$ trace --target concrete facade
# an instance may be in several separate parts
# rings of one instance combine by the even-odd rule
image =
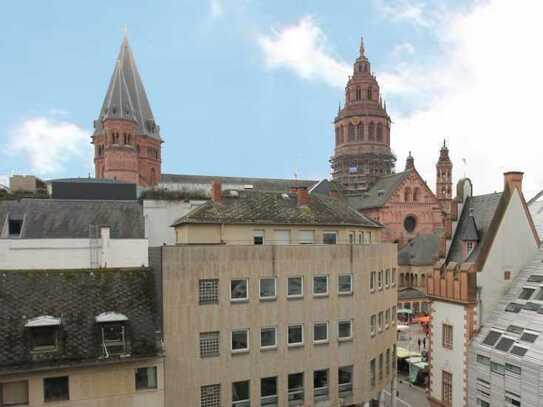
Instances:
[[[176,405],[180,399],[187,405],[200,405],[201,386],[220,385],[220,400],[218,406],[232,405],[232,382],[250,381],[250,405],[257,405],[261,398],[260,378],[277,377],[277,406],[298,405],[337,406],[341,397],[346,405],[360,405],[372,399],[378,399],[383,389],[390,384],[395,371],[393,364],[396,336],[395,321],[377,323],[379,319],[391,314],[397,298],[395,271],[397,267],[396,248],[391,244],[374,243],[366,245],[274,245],[170,246],[163,249],[164,336],[167,353],[165,368],[166,405]],[[219,338],[218,353],[213,357],[200,358],[199,334],[217,331]],[[288,374],[303,373],[303,402],[291,404],[287,402]],[[217,280],[218,295],[216,304],[199,305],[199,284],[200,280]],[[314,404],[313,373],[324,368],[328,370],[327,399]],[[231,333],[237,329],[248,329],[249,349],[243,352],[231,352]],[[232,303],[230,296],[231,279],[246,279],[248,283],[248,299]],[[352,389],[340,397],[338,385],[338,367],[352,367]],[[260,329],[264,327],[276,327],[276,345],[267,349],[260,348]],[[287,298],[287,282],[289,277],[303,277],[303,296],[296,298]],[[275,298],[259,299],[259,282],[261,278],[275,278]],[[288,344],[288,327],[292,324],[302,324],[303,344],[293,346]],[[327,341],[313,343],[314,322],[328,322]],[[313,276],[327,276],[328,287],[326,295],[313,295]],[[338,293],[338,277],[345,274],[352,275],[352,293]],[[338,338],[338,321],[352,321],[352,336],[346,340]],[[370,289],[371,272],[381,273],[381,289],[373,281],[374,289]],[[372,359],[375,371],[373,382],[370,378]],[[369,332],[372,318],[376,325],[375,332]],[[378,373],[380,354],[382,359],[382,373]],[[387,365],[387,350],[391,356]],[[383,281],[384,273],[391,276]]]
[[[133,407],[137,406],[154,407],[164,406],[164,388],[163,359],[155,358],[139,362],[91,367],[70,368],[42,371],[36,371],[0,377],[0,395],[3,385],[15,382],[27,382],[27,403],[22,404],[32,407],[39,406],[102,407]],[[63,377],[67,376],[69,384],[69,400],[63,401],[44,401],[44,378]],[[157,383],[156,388],[136,389],[135,373],[137,368],[152,368],[156,368]],[[1,398],[0,405],[3,405]]]

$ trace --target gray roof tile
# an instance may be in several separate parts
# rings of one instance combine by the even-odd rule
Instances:
[[[364,193],[356,195],[349,195],[347,198],[350,206],[357,210],[382,207],[384,206],[394,192],[399,186],[409,175],[411,171],[402,172],[378,178],[377,182],[371,187],[371,189]]]
[[[439,241],[442,234],[442,230],[437,230],[431,234],[419,235],[401,249],[398,253],[398,265],[411,265],[415,266],[432,265],[436,262],[436,256],[438,252]]]

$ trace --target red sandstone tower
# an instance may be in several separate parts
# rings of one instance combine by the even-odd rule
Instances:
[[[160,128],[155,122],[145,90],[126,36],[122,43],[115,67],[98,119],[93,122],[95,130],[91,140],[95,147],[95,177],[101,179],[106,178],[135,183],[139,186],[152,186],[160,182],[161,170],[161,145]]]
[[[390,150],[390,130],[391,120],[381,99],[379,85],[375,77],[372,73],[369,61],[366,57],[363,40],[361,40],[360,53],[354,64],[353,75],[349,77],[345,90],[345,104],[339,111],[335,119],[335,151],[331,161],[333,179],[339,182],[347,193],[352,193],[368,190],[375,182],[377,178],[392,173],[396,159]]]
[[[440,201],[444,210],[448,213],[450,213],[450,203],[452,200],[452,170],[453,166],[449,156],[449,151],[444,139],[443,146],[441,147],[439,159],[436,165],[436,196]]]

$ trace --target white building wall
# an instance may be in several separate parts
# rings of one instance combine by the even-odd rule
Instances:
[[[477,317],[483,325],[518,273],[531,259],[537,252],[538,247],[520,198],[519,192],[515,190],[507,208],[486,261],[483,268],[477,275],[477,285],[481,292],[482,303]],[[511,271],[511,280],[504,280],[504,271]]]
[[[146,239],[97,239],[92,246],[90,239],[0,239],[0,269],[8,270],[51,269],[84,269],[91,268],[91,251],[95,250],[95,257],[98,267],[106,267],[111,268],[148,266],[148,243]]]
[[[444,302],[433,301],[432,306],[432,342],[431,397],[437,400],[441,400],[442,396],[442,371],[445,370],[452,374],[453,386],[453,402],[452,407],[464,407],[464,394],[465,389],[464,382],[464,356],[465,352],[464,343],[465,321],[465,309],[463,305]],[[442,347],[442,327],[443,323],[453,326],[453,349],[448,349]]]
[[[202,200],[184,201],[175,200],[170,201],[166,200],[143,200],[143,207],[145,222],[145,235],[149,241],[149,247],[155,247],[165,245],[176,245],[176,238],[175,229],[170,226],[177,220],[188,212],[206,202]]]

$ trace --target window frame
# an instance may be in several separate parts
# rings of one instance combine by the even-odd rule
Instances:
[[[230,341],[230,349],[232,354],[246,353],[250,352],[250,330],[247,328],[243,328],[239,329],[233,329],[231,330]],[[247,346],[246,348],[236,349],[233,348],[233,338],[235,333],[239,333],[240,332],[245,332],[247,342]]]
[[[385,288],[389,288],[390,286],[390,269],[386,269],[385,272]]]
[[[354,290],[353,289],[353,274],[351,273],[343,273],[338,275],[338,279],[337,284],[338,295],[352,295]],[[340,281],[342,277],[347,277],[348,275],[350,283],[349,285],[350,287],[349,291],[341,291],[340,286]]]
[[[370,293],[372,293],[376,291],[377,281],[377,273],[376,271],[372,271],[371,273],[370,271],[370,286],[369,284],[370,289]]]
[[[317,321],[313,323],[313,343],[317,345],[324,344],[328,344],[329,342],[329,322],[327,321]],[[324,339],[315,339],[315,330],[318,326],[325,326],[326,328],[326,338]]]
[[[277,299],[277,278],[275,277],[260,277],[259,280],[259,300],[264,301],[272,301]],[[273,280],[274,282],[274,295],[272,296],[262,296],[262,280]]]
[[[380,270],[377,275],[377,287],[379,291],[383,290],[383,270]]]
[[[375,336],[377,331],[377,314],[372,314],[370,317],[370,336]]]
[[[305,372],[299,372],[295,373],[289,373],[287,376],[287,397],[288,405],[291,405],[291,402],[304,401],[305,399]],[[290,381],[291,376],[295,376],[294,375],[298,376],[301,375],[301,379],[302,387],[291,390],[289,381]],[[301,395],[301,398],[294,397],[297,395]],[[291,400],[291,396],[295,396],[292,398]]]
[[[304,324],[302,323],[293,323],[288,325],[287,332],[287,344],[289,348],[299,347],[303,347],[304,345]],[[301,337],[301,342],[298,342],[290,343],[290,328],[300,327]]]
[[[221,383],[217,384],[212,384],[204,385],[200,386],[200,407],[206,407],[211,406],[211,402],[215,406],[222,407],[221,400]],[[213,390],[213,396],[216,400],[206,400],[204,405],[204,396],[211,394],[210,390]],[[217,403],[213,402],[216,401]]]
[[[13,381],[4,382],[0,383],[0,406],[12,406],[29,405],[29,380],[11,380]],[[3,404],[5,403],[4,399],[4,395],[6,392],[4,389],[5,386],[13,386],[15,385],[23,385],[25,389],[25,393],[26,399],[23,401],[16,401],[15,403]]]
[[[353,322],[352,318],[347,320],[339,320],[337,324],[337,337],[339,342],[353,341]],[[340,336],[340,324],[344,324],[345,323],[349,323],[349,336],[344,337]]]
[[[278,343],[278,330],[276,326],[266,326],[260,328],[259,338],[260,346],[260,350],[270,350],[277,349]],[[273,329],[274,333],[274,344],[272,345],[263,345],[262,342],[262,331],[265,330],[270,330]]]
[[[263,229],[253,229],[253,245],[264,245],[265,239],[265,230]],[[261,239],[259,243],[258,244],[257,239]]]
[[[442,323],[442,347],[446,349],[452,350],[454,345],[454,332],[453,325],[446,323]],[[446,331],[450,329],[450,336],[448,332]]]
[[[219,287],[219,279],[215,278],[206,278],[204,279],[199,279],[198,288],[199,292],[198,303],[200,305],[208,305],[219,304],[219,296],[220,292]],[[216,299],[217,300],[213,301],[213,295],[209,296],[212,300],[203,300],[202,294],[204,294],[207,287],[203,286],[207,283],[216,285]],[[209,289],[213,290],[214,288],[212,287]]]
[[[158,388],[158,376],[157,367],[155,366],[150,366],[146,367],[139,367],[134,369],[134,373],[135,387],[136,391],[144,391],[157,390]],[[143,370],[144,369],[145,369],[147,381],[147,384],[144,387],[138,386],[138,381],[137,376],[139,371]],[[149,380],[148,379],[149,368],[153,372],[154,376],[154,386],[148,384]]]
[[[353,365],[349,365],[347,366],[342,366],[338,367],[338,393],[340,397],[344,397],[349,395],[352,394],[353,390],[353,386],[354,380],[353,381],[354,373],[354,367]],[[340,370],[347,370],[345,369],[350,369],[350,382],[342,383],[340,383],[341,377]]]
[[[207,331],[205,332],[200,332],[199,341],[199,343],[200,359],[204,359],[221,356],[220,355],[220,331]],[[207,336],[216,335],[217,337],[217,351],[212,353],[206,353],[202,352],[202,336],[204,335],[209,335]]]
[[[67,376],[55,376],[45,377],[42,379],[43,389],[43,397],[44,403],[55,402],[65,401],[69,401],[70,399],[70,381],[69,376],[65,375]],[[46,381],[52,380],[56,380],[54,379],[61,380],[59,379],[65,380],[67,384],[66,387],[67,392],[65,396],[67,398],[58,398],[48,399],[47,396]]]
[[[59,349],[59,335],[60,325],[47,325],[49,326],[30,327],[31,341],[31,353],[48,353],[57,352]],[[35,345],[36,337],[40,332],[41,331],[50,330],[54,344],[48,345]]]
[[[249,279],[247,278],[233,278],[231,279],[230,280],[230,290],[229,288],[230,296],[230,303],[241,303],[248,302],[249,300]],[[246,291],[246,296],[243,298],[233,298],[232,295],[233,288],[232,285],[234,281],[245,281]]]
[[[312,278],[312,293],[313,297],[327,297],[329,294],[329,276],[327,275],[321,274],[319,275],[313,275]],[[315,279],[318,278],[325,278],[326,280],[326,292],[322,293],[316,293],[315,290]]]
[[[242,381],[232,382],[231,385],[232,407],[243,407],[250,406],[251,398],[251,385],[250,380],[240,380]],[[248,399],[238,400],[234,400],[234,385],[236,385],[237,384],[246,384],[247,386]]]
[[[442,401],[445,406],[451,406],[453,402],[453,374],[445,370],[442,370],[442,397]],[[447,383],[447,390],[445,387]]]
[[[260,405],[263,406],[270,405],[274,404],[277,405],[278,399],[278,377],[276,376],[270,376],[268,377],[264,377],[260,378]],[[262,385],[262,381],[265,380],[266,380],[274,379],[275,393],[276,394],[272,394],[265,396],[262,395],[262,390],[264,386]]]
[[[338,240],[338,232],[336,231],[323,231],[322,236],[322,243],[328,245],[336,245]],[[334,235],[333,244],[331,241],[327,241],[326,237],[324,237],[328,235]]]
[[[299,299],[304,297],[304,280],[303,276],[289,276],[291,277],[287,277],[287,299]],[[289,281],[292,279],[300,279],[301,282],[300,287],[300,294],[290,294],[289,291]]]
[[[329,398],[330,379],[329,368],[323,369],[317,369],[313,371],[313,395],[315,400],[318,401],[328,400]],[[325,372],[326,376],[326,386],[316,387],[315,384],[315,374]]]

